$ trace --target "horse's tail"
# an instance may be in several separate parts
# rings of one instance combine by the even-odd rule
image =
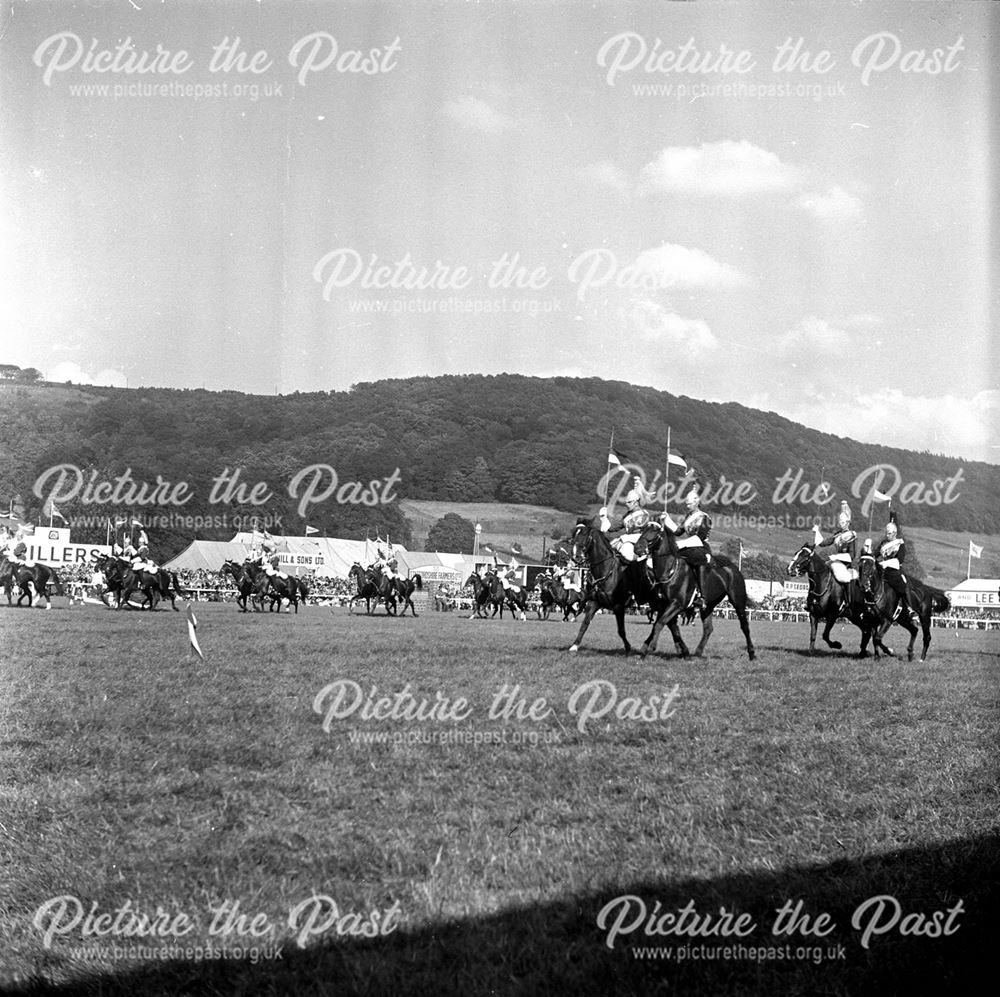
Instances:
[[[950,600],[945,592],[936,588],[928,587],[928,592],[930,596],[930,607],[932,612],[941,612],[949,610],[951,606]]]
[[[179,596],[184,596],[184,593],[180,585],[176,571],[172,571],[167,573],[172,582],[174,590]]]
[[[423,585],[421,575],[418,573],[413,576],[415,584],[417,590],[422,590]]]
[[[57,573],[54,569],[49,569],[50,577],[50,581],[53,585],[55,589],[55,594],[60,597],[64,595],[64,591],[62,582]]]
[[[305,604],[309,594],[309,591],[304,581],[300,577],[297,581],[298,586],[301,596],[301,601]]]

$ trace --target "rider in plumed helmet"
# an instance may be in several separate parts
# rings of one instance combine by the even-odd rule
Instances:
[[[896,512],[891,512],[885,530],[885,536],[879,543],[875,551],[875,557],[882,570],[883,579],[898,595],[901,612],[910,615],[919,624],[919,619],[909,600],[907,580],[902,571],[902,567],[906,553],[905,539],[899,534]]]
[[[644,490],[640,477],[636,475],[634,481],[635,487],[625,495],[626,510],[619,527],[604,531],[610,534],[621,534],[612,541],[612,545],[626,561],[642,560],[646,558],[648,551],[648,544],[658,527],[641,504],[651,496]]]
[[[705,569],[710,560],[710,551],[707,544],[711,531],[711,517],[700,508],[700,495],[696,489],[692,488],[685,497],[686,515],[679,525],[665,512],[660,517],[664,529],[675,536],[678,556],[671,579],[675,578],[681,567],[681,562],[686,563],[692,571],[700,592],[704,593]]]
[[[814,524],[814,547],[834,547],[834,552],[829,556],[830,565],[834,578],[841,588],[840,604],[845,605],[848,599],[848,585],[858,579],[858,572],[853,566],[856,554],[857,533],[851,528],[851,512],[847,502],[842,500],[837,519],[837,532],[827,539],[823,538],[818,524]]]

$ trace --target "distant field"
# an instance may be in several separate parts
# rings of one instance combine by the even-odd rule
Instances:
[[[598,617],[578,657],[564,653],[576,628],[557,622],[470,621],[449,613],[394,620],[310,607],[295,615],[239,615],[232,606],[198,606],[204,663],[190,657],[183,614],[0,610],[0,992],[135,994],[881,994],[971,992],[993,963],[989,930],[999,858],[995,770],[998,726],[996,634],[938,629],[926,664],[804,655],[805,626],[753,623],[758,660],[748,662],[734,622],[720,621],[705,660],[623,658],[610,618]],[[473,713],[463,721],[330,718],[314,711],[317,694],[338,679],[440,705],[464,697]],[[695,917],[746,914],[756,927],[748,938],[621,933],[610,949],[602,908],[628,894],[660,915],[689,906]],[[184,937],[122,938],[125,904],[144,914],[187,918]],[[813,918],[825,912],[835,925],[827,935],[771,935],[776,910],[789,901]],[[861,942],[873,908],[852,928],[852,913],[877,895],[893,896],[902,907],[896,925]],[[543,696],[552,711],[537,719],[487,714],[503,686],[531,703]],[[619,710],[580,720],[592,692],[574,693],[592,679],[603,682],[593,713],[614,702]],[[76,901],[94,916],[90,937],[69,919]],[[919,937],[914,925],[942,925],[953,910],[949,937]],[[68,895],[63,923],[43,904]],[[390,929],[384,937],[351,937],[365,927]],[[721,950],[737,941],[764,954]],[[65,927],[44,945],[44,927]],[[654,719],[630,719],[643,706]]]
[[[575,522],[575,514],[548,507],[497,503],[463,503],[413,500],[407,499],[400,502],[400,509],[414,523],[414,532],[421,541],[434,522],[448,513],[456,513],[483,526],[483,542],[495,542],[507,548],[513,540],[519,542],[527,552],[541,552],[541,536],[548,534],[551,547],[551,531],[554,526],[566,530]],[[968,534],[921,528],[911,528],[904,531],[912,540],[926,571],[925,580],[940,588],[949,589],[966,577],[967,557],[969,540],[984,548],[990,557],[1000,551],[1000,538],[982,534]],[[755,526],[737,533],[721,529],[712,530],[714,543],[720,544],[731,537],[740,536],[748,553],[761,553],[776,556],[781,572],[794,552],[811,534],[809,530],[795,530],[782,527]],[[973,559],[973,575],[982,575],[986,563]],[[884,517],[873,525],[873,533],[880,535]],[[867,536],[866,524],[862,524],[861,535]]]

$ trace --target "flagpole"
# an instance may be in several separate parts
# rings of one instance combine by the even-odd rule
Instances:
[[[603,506],[606,507],[608,499],[608,490],[610,475],[610,465],[606,470]],[[614,431],[614,427],[612,427],[609,446],[609,454],[613,452]]]
[[[664,513],[667,513],[668,503],[668,490],[669,476],[670,456],[671,434],[671,428],[668,424],[667,445],[667,455],[665,471],[664,492]]]
[[[968,553],[967,574],[967,581],[971,576],[971,561],[972,553],[971,540]]]

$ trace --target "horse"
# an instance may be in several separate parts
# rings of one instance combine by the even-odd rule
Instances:
[[[21,591],[16,603],[18,608],[26,596],[28,600],[28,608],[32,607],[33,598],[30,585],[34,587],[35,593],[46,601],[46,608],[51,608],[51,602],[47,592],[47,587],[50,583],[54,586],[56,595],[61,596],[65,593],[62,584],[56,571],[45,564],[36,563],[30,567],[13,561],[5,556],[0,558],[0,587],[6,590],[8,605],[12,605],[12,589],[14,584],[18,585]]]
[[[694,571],[679,556],[674,534],[666,531],[667,553],[663,552],[662,538],[655,538],[650,547],[653,558],[654,572],[661,595],[661,608],[641,652],[642,657],[655,649],[658,637],[664,625],[670,625],[675,644],[680,648],[681,655],[686,657],[686,648],[677,628],[677,619],[690,607],[697,605],[698,581]],[[750,633],[747,610],[751,603],[747,595],[745,579],[737,565],[724,555],[712,555],[708,564],[702,569],[704,584],[701,590],[701,604],[697,611],[701,618],[703,630],[701,639],[694,652],[695,657],[701,657],[713,631],[712,612],[723,598],[727,598],[735,611],[744,636],[749,660],[755,660],[755,650]]]
[[[129,565],[116,558],[105,555],[96,560],[106,579],[106,592],[101,595],[101,601],[108,605],[105,595],[115,591],[117,598],[117,610],[127,604],[136,590],[142,591],[143,601],[140,608],[147,608],[155,612],[157,603],[161,598],[170,600],[173,610],[179,612],[175,599],[177,595],[183,595],[176,573],[169,572],[164,568],[159,568],[154,572],[144,570],[136,571]]]
[[[880,641],[895,622],[909,632],[910,640],[907,649],[907,660],[911,662],[918,628],[914,621],[918,622],[922,633],[923,643],[920,661],[925,661],[931,638],[931,617],[933,612],[947,610],[951,603],[943,591],[913,579],[907,579],[907,594],[913,613],[908,618],[901,610],[898,593],[884,581],[881,568],[872,554],[864,554],[859,561],[859,583],[877,614],[878,619],[874,629],[875,655],[877,659],[879,648],[892,657],[893,651]]]
[[[501,619],[503,605],[507,605],[514,619],[526,620],[527,596],[523,588],[505,587],[499,575],[494,570],[488,570],[484,577],[484,581],[490,592],[490,599],[495,602],[499,600],[501,607]]]
[[[357,586],[357,592],[348,603],[349,613],[353,614],[354,604],[362,599],[366,601],[367,616],[372,614],[371,604],[374,599],[376,607],[381,600],[385,602],[387,614],[396,615],[395,591],[389,583],[389,579],[379,573],[377,579],[371,569],[367,570],[358,562],[354,562],[348,576],[353,578]]]
[[[409,607],[414,617],[417,616],[414,605],[412,601],[412,595],[415,590],[422,590],[423,584],[420,574],[416,574],[411,577],[393,579],[394,582],[397,598],[403,605],[400,615],[405,615],[406,608]]]
[[[546,621],[554,608],[561,609],[563,613],[563,621],[567,622],[571,613],[575,619],[582,610],[583,604],[582,594],[578,590],[565,588],[560,577],[542,579],[539,584],[540,605],[538,611],[538,618]]]
[[[262,605],[264,599],[270,599],[269,612],[275,611],[276,606],[280,612],[281,603],[287,599],[289,606],[285,608],[288,613],[293,606],[297,616],[300,596],[300,584],[297,578],[291,576],[281,577],[277,573],[269,575],[261,569],[255,583],[255,592],[260,599]]]
[[[235,561],[227,559],[220,570],[220,574],[223,579],[230,577],[234,580],[238,593],[237,604],[244,613],[248,612],[248,600],[255,588],[256,577],[255,573],[251,572],[249,564],[238,565]],[[256,606],[258,612],[260,607]]]
[[[815,643],[819,621],[825,621],[822,638],[832,650],[842,650],[842,643],[830,639],[831,629],[842,615],[861,630],[862,637],[858,657],[863,658],[868,656],[867,646],[875,631],[875,619],[870,606],[866,603],[860,583],[849,583],[846,605],[841,605],[840,585],[836,583],[829,561],[821,557],[813,544],[804,543],[793,556],[787,567],[787,575],[792,576],[806,574],[809,579],[809,593],[807,604],[810,620],[809,654],[816,654]],[[881,646],[878,635],[874,635],[876,657]]]
[[[503,616],[504,599],[502,585],[498,584],[499,594],[478,574],[474,572],[466,581],[463,587],[472,586],[473,590],[473,612],[468,619],[485,617],[486,608],[492,607],[493,611],[490,618],[495,618],[499,609],[501,620]]]
[[[660,607],[661,597],[654,582],[648,575],[644,563],[624,561],[613,548],[599,526],[599,520],[580,519],[573,531],[573,560],[577,563],[587,563],[591,576],[584,599],[583,620],[576,637],[568,650],[575,654],[598,608],[611,609],[615,616],[618,634],[623,644],[625,654],[630,655],[632,648],[625,633],[625,610],[633,595],[637,604],[653,603]],[[689,653],[681,640],[676,619],[667,621],[676,645],[683,657]]]

